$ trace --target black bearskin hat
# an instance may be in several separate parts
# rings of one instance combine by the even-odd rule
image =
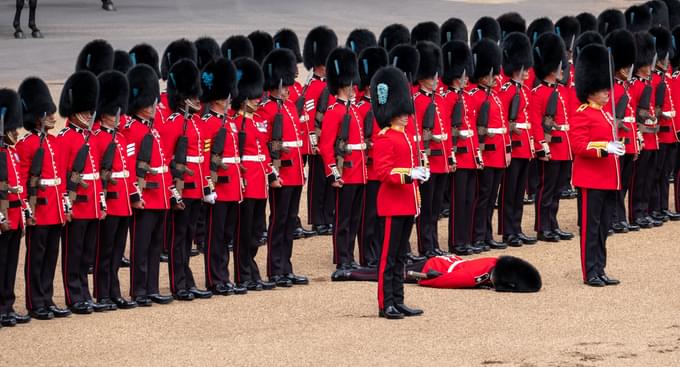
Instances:
[[[670,27],[675,27],[680,25],[680,0],[663,0],[667,6],[668,10],[669,17]]]
[[[609,56],[608,51],[603,45],[592,44],[587,46],[580,51],[580,55],[576,63],[575,72],[575,85],[577,97],[581,103],[587,103],[588,96],[596,92],[610,88]]]
[[[52,98],[48,87],[44,81],[36,77],[29,77],[22,82],[18,88],[18,92],[22,107],[23,121],[23,125],[26,130],[31,130],[36,128],[36,121],[44,116],[53,114],[58,110]]]
[[[265,57],[273,50],[274,46],[273,37],[269,33],[262,31],[258,31],[251,32],[248,36],[253,46],[254,54],[254,59],[259,62],[262,63]]]
[[[366,48],[359,54],[358,61],[358,70],[360,78],[359,89],[362,90],[370,86],[371,79],[376,71],[382,67],[387,66],[388,62],[388,55],[384,48],[379,47],[370,47]]]
[[[418,68],[420,57],[418,50],[414,46],[407,44],[401,44],[391,50],[388,55],[388,65],[393,66],[403,71],[410,82],[415,82],[415,78]]]
[[[158,77],[155,70],[150,66],[143,63],[139,63],[134,66],[128,71],[127,76],[129,87],[129,101],[127,114],[131,115],[142,109],[152,106],[154,102],[158,102],[160,97],[160,86],[158,81]]]
[[[232,106],[236,109],[240,108],[241,103],[247,99],[257,99],[262,97],[264,90],[264,75],[260,66],[257,62],[250,58],[242,57],[233,61],[236,71],[237,88],[238,90],[236,98],[232,98]]]
[[[337,94],[339,89],[353,84],[359,77],[357,67],[357,61],[356,54],[349,49],[342,47],[338,47],[329,54],[326,65],[326,79],[329,90],[331,94]]]
[[[99,116],[106,115],[115,116],[119,108],[122,115],[128,111],[129,91],[129,84],[126,75],[118,71],[112,70],[101,74],[98,76],[99,86],[99,96],[97,104],[97,112]]]
[[[580,36],[576,40],[572,56],[574,61],[577,59],[579,51],[589,44],[604,44],[603,37],[598,32],[592,31],[588,31],[586,32],[582,32]]]
[[[132,63],[129,55],[127,51],[121,50],[116,50],[114,53],[114,60],[113,69],[120,72],[124,74],[132,67]]]
[[[371,47],[375,47],[378,45],[377,40],[375,34],[371,31],[367,29],[360,28],[352,30],[346,40],[345,46],[353,51],[357,54],[359,54],[365,49]]]
[[[155,48],[147,44],[143,43],[135,46],[129,51],[130,59],[132,63],[132,67],[138,64],[145,64],[150,66],[156,73],[159,79],[161,75],[159,68],[159,56]]]
[[[279,87],[279,82],[281,82],[282,86],[290,86],[294,84],[297,71],[297,66],[294,54],[288,49],[282,49],[275,49],[266,56],[262,63],[262,69],[264,73],[265,80],[264,85],[264,89],[268,91],[276,89]]]
[[[75,70],[77,71],[86,70],[98,75],[102,72],[113,69],[114,57],[114,49],[107,41],[100,39],[89,42],[89,43],[85,45],[78,56]]]
[[[186,59],[182,59],[174,64],[170,69],[168,74],[167,93],[169,107],[171,111],[176,112],[181,102],[187,98],[200,97],[202,92],[199,77],[199,71],[196,65],[193,61]]]
[[[283,48],[291,50],[294,54],[296,59],[296,63],[300,63],[303,61],[300,46],[299,39],[297,35],[294,31],[290,29],[285,28],[280,30],[273,36],[274,45],[274,49]]]
[[[214,38],[208,37],[201,37],[194,42],[197,50],[197,68],[202,69],[211,61],[220,57],[221,55],[220,46]]]
[[[617,29],[626,28],[626,18],[621,10],[615,9],[606,9],[599,14],[598,19],[598,32],[604,37],[609,33]]]
[[[92,112],[96,111],[99,91],[99,84],[96,76],[89,71],[83,70],[72,74],[66,81],[63,87],[59,104],[59,113],[62,117],[66,118],[75,114],[88,111]]]
[[[567,62],[564,43],[560,37],[554,33],[543,33],[536,41],[533,48],[534,69],[537,79],[541,80],[543,79],[552,72],[556,71],[560,66],[565,67]]]
[[[18,94],[14,91],[10,89],[0,89],[0,118],[4,119],[4,132],[6,133],[11,130],[20,129],[23,125],[22,110]]]
[[[196,63],[197,59],[197,51],[194,43],[186,39],[180,39],[172,42],[167,46],[163,54],[163,58],[161,61],[161,76],[163,80],[168,80],[168,73],[170,69],[174,64],[182,59],[188,59]]]
[[[496,291],[503,292],[536,292],[540,290],[542,286],[542,282],[540,274],[536,268],[526,261],[516,257],[508,256],[500,256],[492,272],[491,279]]]
[[[628,31],[629,30],[632,32],[645,31],[649,30],[652,24],[652,16],[648,7],[644,5],[633,5],[626,9],[624,13]]]
[[[574,51],[570,48],[575,44],[576,37],[577,39],[580,34],[580,24],[576,18],[571,16],[564,16],[558,20],[555,24],[555,31],[563,40],[567,51]]]
[[[427,22],[422,22],[413,27],[411,31],[411,43],[415,45],[420,41],[429,41],[434,43],[439,46],[441,42],[441,38],[439,25],[434,22],[430,21],[425,21]]]
[[[526,33],[526,21],[519,13],[515,12],[508,12],[498,17],[497,20],[500,26],[502,38],[513,32],[519,32]]]
[[[410,31],[405,25],[396,23],[388,26],[384,28],[379,36],[378,44],[389,52],[395,47],[402,44],[410,44]]]
[[[532,50],[530,40],[524,33],[516,32],[512,32],[505,37],[501,45],[503,54],[503,70],[506,76],[510,76],[523,69],[526,71],[533,66]]]
[[[597,31],[597,24],[598,26],[597,18],[591,13],[587,12],[583,12],[576,16],[577,20],[579,21],[580,27],[581,32],[592,31]]]
[[[325,65],[326,60],[330,52],[337,47],[338,43],[337,37],[334,31],[325,26],[317,26],[310,31],[305,39],[303,49],[303,58],[305,69],[311,69],[316,66],[321,66]]]
[[[472,50],[473,60],[475,62],[473,75],[470,79],[475,82],[491,73],[495,76],[500,74],[500,70],[502,61],[501,50],[495,42],[487,39],[483,39],[473,46]]]
[[[236,70],[232,62],[220,56],[206,65],[201,72],[200,80],[203,93],[201,96],[201,102],[208,102],[226,99],[230,96],[233,98],[237,96],[236,81]]]
[[[446,85],[450,85],[454,80],[462,77],[464,71],[467,76],[469,77],[473,76],[473,60],[471,51],[467,43],[461,40],[455,40],[444,44],[442,48],[443,70],[442,80]]]
[[[635,39],[632,33],[624,29],[620,29],[610,33],[605,40],[606,47],[610,48],[612,52],[614,71],[630,67],[635,64],[636,56],[636,50]]]
[[[474,46],[474,44],[482,39],[490,39],[495,42],[498,42],[501,38],[501,28],[497,20],[487,16],[485,16],[478,19],[471,30],[470,35],[470,44]]]
[[[650,29],[649,32],[655,39],[655,44],[657,55],[658,61],[663,61],[668,54],[669,59],[674,56],[673,41],[672,36],[669,30],[661,26],[655,26]]]
[[[647,65],[651,65],[656,54],[656,49],[654,37],[648,32],[637,32],[633,35],[635,36],[636,50],[636,57],[635,68],[637,69]]]
[[[680,45],[680,26],[675,26],[677,27],[673,28],[672,33],[673,47],[674,51],[670,60],[671,61],[671,65],[676,69],[680,67],[680,49],[678,48]]]
[[[221,48],[222,56],[229,60],[235,60],[240,57],[253,58],[254,52],[252,43],[248,37],[241,35],[235,35],[228,38],[222,43]]]
[[[403,72],[395,67],[387,66],[378,70],[372,79],[370,85],[372,110],[377,123],[382,128],[390,126],[392,120],[396,117],[413,114],[414,112],[410,86]]]
[[[541,17],[543,18],[538,18],[532,21],[529,25],[526,33],[533,45],[537,40],[543,33],[551,33],[555,31],[554,27],[554,23],[550,19],[546,17]]]
[[[439,45],[429,41],[422,41],[415,44],[419,54],[419,61],[417,70],[414,81],[433,78],[437,75],[441,75],[442,63],[442,54]]]
[[[652,19],[652,26],[656,26],[660,25],[666,28],[670,29],[669,15],[669,11],[667,6],[665,2],[658,0],[651,0],[644,4],[649,8]]]
[[[457,18],[450,18],[442,24],[440,28],[441,37],[441,42],[445,43],[456,40],[462,41],[468,43],[468,33],[466,25],[461,19]]]

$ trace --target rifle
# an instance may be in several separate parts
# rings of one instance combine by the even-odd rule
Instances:
[[[558,86],[555,82],[555,86],[549,97],[544,114],[542,121],[542,125],[545,137],[546,143],[550,143],[552,139],[551,134],[553,130],[556,130],[557,126],[554,120],[557,112],[557,105],[559,97]],[[560,62],[558,69],[561,69],[562,63]]]
[[[305,96],[312,79],[314,75],[313,70],[310,70],[306,81],[302,91],[300,95],[296,101],[296,106],[298,113],[298,117],[301,117],[305,109]]]
[[[520,94],[520,90],[523,86],[523,81],[522,79],[524,71],[523,65],[520,70],[520,77],[519,86],[516,86],[516,92],[513,96],[510,103],[508,116],[511,130],[514,133],[519,134],[519,132],[515,126],[516,122],[519,112],[520,101],[521,97]]]
[[[424,150],[421,150],[420,145],[421,137],[419,131],[417,120],[415,113],[416,109],[415,108],[415,101],[412,95],[411,100],[412,108],[414,112],[412,116],[411,115],[414,125],[415,137],[415,143],[417,148],[419,159],[419,165],[423,167],[429,167],[429,161],[428,156]],[[412,81],[413,79],[411,74],[409,73],[408,77],[409,85],[413,85]],[[397,60],[395,57],[394,64],[396,65]]]
[[[83,145],[79,149],[73,161],[73,164],[66,183],[67,193],[68,198],[71,204],[75,202],[77,195],[77,188],[80,186],[86,189],[90,186],[81,178],[90,152],[89,140],[92,135],[92,128],[96,115],[96,110],[89,119],[87,126],[88,133],[85,137]]]
[[[433,139],[432,132],[434,125],[434,120],[436,112],[435,97],[438,84],[438,73],[436,73],[434,79],[434,83],[432,91],[431,99],[426,109],[424,114],[422,123],[423,131],[423,146],[425,154],[429,156],[431,152],[430,148],[430,144]]]
[[[48,114],[44,113],[41,119],[41,130],[39,136],[39,147],[35,152],[30,165],[27,186],[28,207],[25,209],[24,214],[27,224],[31,225],[36,223],[33,216],[36,210],[37,202],[38,190],[43,188],[40,183],[40,178],[42,173],[44,160],[44,150],[43,143],[46,136],[45,126],[44,125]]]
[[[625,113],[630,100],[628,93],[627,93],[629,86],[628,82],[631,80],[633,71],[633,65],[631,65],[629,72],[626,78],[626,82],[624,85],[624,92],[617,102],[614,110],[617,127],[627,132],[630,131],[630,128],[626,126],[623,120],[625,117]],[[612,88],[612,92],[611,99],[615,98]]]
[[[283,116],[281,110],[283,100],[279,99],[277,101],[277,112],[272,123],[272,136],[269,144],[270,154],[272,161],[272,165],[277,173],[281,167],[281,152],[284,151],[283,142]],[[282,79],[279,80],[279,96],[281,96],[282,88]]]
[[[319,137],[321,132],[321,125],[325,114],[328,108],[330,92],[326,85],[322,91],[318,101],[317,106],[315,117],[315,131],[316,137]]]
[[[614,85],[613,78],[614,80],[613,57],[611,49],[612,48],[608,48],[608,64],[609,62],[608,68],[609,74],[610,90],[610,94],[611,98],[614,98]],[[617,128],[615,123],[612,130],[614,141],[618,141],[617,134]],[[612,118],[616,121],[617,112],[615,108],[619,106],[614,106],[614,103],[612,103]]]
[[[350,121],[351,121],[350,110],[351,103],[348,98],[346,105],[346,111],[340,126],[340,130],[336,138],[334,147],[336,162],[336,166],[333,172],[336,182],[342,178],[342,173],[344,166],[344,158],[349,152],[347,148],[347,144],[349,139]]]
[[[478,139],[481,147],[484,151],[484,142],[488,134],[488,127],[490,108],[490,102],[489,98],[491,93],[491,85],[486,92],[486,97],[485,101],[481,104],[477,120]],[[488,74],[489,78],[493,78],[493,67]]]
[[[655,121],[655,116],[652,116],[651,109],[652,109],[651,100],[652,89],[651,84],[646,84],[642,91],[638,101],[636,115],[636,123],[644,125],[654,125]],[[655,53],[652,63],[652,67],[655,67],[657,59],[657,55]],[[647,128],[650,129],[655,129],[653,128]]]
[[[110,183],[115,185],[118,182],[112,176],[113,164],[116,148],[117,146],[115,138],[118,130],[118,126],[120,119],[121,110],[122,109],[118,108],[115,118],[115,124],[113,130],[111,141],[109,143],[102,156],[100,171],[100,175],[102,180],[102,184],[103,192],[106,193],[109,182]]]
[[[229,166],[222,162],[227,130],[226,129],[227,111],[232,97],[229,95],[224,109],[220,128],[212,140],[210,160],[210,179],[213,184],[217,183],[218,176],[217,171],[220,169],[225,169]]]
[[[371,107],[364,117],[363,125],[364,129],[364,139],[366,143],[366,150],[371,149],[373,145],[372,141],[372,137],[374,128],[374,115]]]
[[[9,222],[9,216],[8,212],[9,206],[9,195],[8,166],[7,151],[6,153],[5,146],[4,123],[7,108],[3,106],[0,110],[0,231],[4,231],[9,230],[10,223]]]
[[[244,150],[247,136],[246,129],[246,112],[244,107],[243,114],[241,122],[241,128],[238,132],[238,142],[239,156],[241,159],[241,163],[240,168],[244,173],[246,169],[242,162],[243,160]],[[241,180],[242,190],[246,191],[245,190],[247,182],[243,175],[241,175]]]
[[[298,113],[298,117],[301,118],[304,113],[306,108],[305,103],[305,96],[309,86],[314,75],[313,70],[310,70],[309,74],[306,81],[302,91],[296,102],[296,106]],[[318,129],[315,121],[315,129],[309,133],[309,142],[312,150],[316,150],[318,143],[318,137],[320,134],[320,125],[324,115],[322,115],[318,125]],[[326,98],[325,99],[325,105],[328,106],[328,93],[324,97],[322,91],[322,97]],[[329,91],[325,87],[324,91]],[[309,124],[308,119],[305,124]],[[320,97],[320,103],[322,102]]]
[[[136,165],[136,186],[141,199],[141,193],[147,186],[145,178],[146,174],[151,173],[151,167],[150,165],[154,138],[152,132],[153,131],[155,114],[157,109],[158,99],[155,99],[153,106],[152,114],[150,120],[149,132],[145,134],[141,141],[137,156]]]
[[[183,119],[183,131],[181,136],[177,140],[175,147],[174,158],[172,162],[171,170],[175,185],[176,193],[174,191],[175,198],[178,203],[180,202],[180,198],[184,188],[184,175],[187,174],[193,176],[194,172],[187,167],[188,138],[186,135],[186,131],[188,127],[188,122],[190,118],[189,106],[185,105]]]
[[[666,79],[666,71],[668,70],[669,62],[669,55],[667,52],[664,62],[664,66],[661,72],[661,81],[657,86],[655,92],[655,116],[660,117],[662,112],[664,102],[667,88]]]

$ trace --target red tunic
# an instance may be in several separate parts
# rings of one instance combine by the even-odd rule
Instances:
[[[134,154],[134,149],[128,150],[127,139],[118,131],[115,137],[116,148],[114,152],[112,166],[112,177],[116,182],[116,184],[109,182],[107,188],[107,215],[120,216],[128,216],[132,215],[132,211],[129,196],[136,191],[132,177],[135,165],[131,158]],[[99,151],[102,158],[104,153],[111,142],[114,131],[104,127],[100,127],[90,139],[91,145],[95,147]],[[121,121],[127,121],[122,116]]]
[[[366,151],[366,158],[367,178],[368,180],[377,181],[378,177],[374,162],[375,150],[374,148],[370,146],[380,131],[380,129],[375,118],[373,118],[372,121],[373,126],[371,135],[368,149]],[[365,132],[366,128],[365,123],[366,116],[372,108],[370,98],[365,95],[363,95],[361,99],[355,104],[356,108],[362,130]]]
[[[101,196],[102,190],[101,181],[99,176],[100,170],[101,154],[93,143],[88,143],[90,146],[88,156],[86,160],[82,174],[82,181],[89,186],[86,188],[79,184],[76,191],[77,198],[72,204],[72,219],[100,219],[102,215],[101,206]],[[63,170],[61,171],[62,185],[65,192],[66,189],[66,182],[73,166],[76,155],[85,142],[85,138],[89,133],[67,121],[65,128],[61,130],[55,142],[60,146],[61,152],[60,159]]]
[[[16,150],[14,147],[8,147],[4,148],[0,148],[0,152],[4,152],[7,157],[7,183],[9,187],[9,191],[7,198],[9,205],[7,212],[7,219],[9,222],[9,230],[17,230],[23,228],[24,223],[22,210],[26,208],[27,204],[23,200],[25,197],[25,191],[22,185],[19,171],[20,167],[20,160]]]
[[[445,124],[451,125],[453,111],[459,98],[463,97],[463,121],[458,133],[461,135],[457,138],[456,149],[456,166],[460,169],[477,169],[482,167],[478,165],[477,159],[480,157],[479,148],[479,142],[477,136],[476,122],[471,118],[472,112],[469,107],[469,102],[470,96],[465,92],[457,91],[453,88],[444,92],[442,96],[444,100],[443,107],[443,115],[445,120]]]
[[[349,110],[350,121],[349,124],[349,135],[346,143],[349,153],[344,156],[344,164],[342,168],[338,167],[342,172],[341,176],[345,184],[365,184],[367,180],[364,133],[361,119],[360,119],[356,106],[350,105]],[[336,165],[335,143],[338,136],[340,134],[341,126],[347,112],[347,108],[344,101],[336,99],[336,102],[330,106],[324,116],[319,144],[320,153],[325,164],[324,168],[326,176],[333,175],[331,167]]]
[[[38,189],[37,195],[38,201],[36,209],[33,214],[37,225],[46,225],[63,224],[65,219],[63,208],[63,200],[62,169],[59,165],[58,156],[61,152],[54,136],[47,134],[42,144],[44,151],[43,166],[40,178],[42,189]],[[19,157],[19,173],[20,181],[26,189],[28,185],[29,175],[29,171],[35,154],[40,145],[40,136],[38,132],[28,132],[19,141],[16,145],[16,150]],[[24,196],[28,195],[24,190]]]
[[[659,130],[658,135],[659,143],[669,144],[678,143],[677,132],[675,125],[676,114],[675,105],[672,96],[679,91],[672,88],[672,76],[670,73],[666,73],[665,78],[665,85],[666,83],[665,94],[663,104],[659,115],[657,116],[659,125]],[[655,92],[662,79],[663,71],[656,70],[652,75],[652,86]]]
[[[510,136],[512,140],[512,158],[531,159],[535,157],[534,150],[533,133],[531,121],[529,114],[529,110],[531,91],[529,87],[512,81],[507,81],[501,88],[498,97],[501,101],[504,111],[510,120],[510,107],[514,96],[519,92],[519,103],[517,116],[515,121],[509,121],[511,128],[514,123],[514,130],[511,129]]]
[[[603,110],[601,106],[593,104],[583,104],[577,110],[572,121],[572,128],[569,133],[571,140],[571,145],[574,152],[573,172],[572,179],[574,186],[583,188],[607,190],[620,190],[621,184],[619,167],[620,163],[618,156],[606,153],[607,143],[618,139],[615,135],[616,128],[610,112]]]
[[[281,111],[283,118],[283,141],[284,151],[281,152],[281,160],[282,164],[279,172],[279,176],[283,186],[302,186],[305,180],[301,149],[303,144],[303,137],[300,128],[300,123],[297,114],[295,105],[290,101],[286,101],[281,104]],[[271,138],[274,118],[279,109],[278,100],[272,97],[258,109],[257,113],[262,119],[262,123],[266,125],[268,130],[268,142]]]
[[[631,97],[631,104],[637,114],[637,110],[640,98],[646,85],[650,84],[649,80],[640,78],[636,76],[633,77],[629,88],[629,92]],[[644,143],[642,149],[643,150],[659,150],[659,141],[657,133],[649,132],[643,132],[642,134]],[[650,101],[650,116],[655,116],[655,114],[653,106],[655,97],[654,88],[652,90]],[[652,129],[657,127],[656,123],[648,125],[643,125]]]
[[[614,86],[614,94],[613,98],[610,98],[608,103],[603,109],[608,112],[612,111],[612,103],[616,104],[625,93],[628,97],[629,101],[626,107],[623,122],[624,126],[629,130],[622,128],[618,128],[618,137],[624,140],[626,150],[626,154],[635,154],[639,153],[641,147],[638,138],[638,129],[635,117],[635,110],[633,107],[633,102],[629,92],[627,83],[622,80],[616,79]]]
[[[218,182],[214,183],[215,191],[217,195],[217,201],[222,202],[228,202],[241,201],[243,198],[243,191],[240,166],[240,157],[238,147],[237,128],[234,122],[231,118],[227,118],[225,125],[226,130],[224,148],[222,154],[222,162],[227,165],[226,169],[218,168]],[[210,174],[210,153],[213,141],[215,136],[221,127],[223,115],[210,111],[203,116],[202,120],[205,125],[203,130],[205,139],[206,151],[204,155],[204,161],[203,172]]]
[[[453,159],[453,154],[451,135],[451,128],[450,119],[448,122],[444,115],[445,108],[443,108],[444,100],[442,96],[435,94],[435,106],[434,123],[432,129],[432,139],[430,143],[430,153],[429,162],[431,172],[437,174],[446,173],[450,172],[449,164]],[[423,121],[425,113],[432,99],[432,94],[421,89],[413,95],[417,125],[419,129],[418,135],[422,138],[423,130]],[[412,131],[415,126],[410,126]],[[421,149],[423,147],[421,142]]]
[[[267,127],[258,114],[254,114],[251,116],[247,115],[245,119],[240,115],[235,116],[234,120],[239,131],[245,131],[246,137],[241,157],[241,163],[244,169],[243,175],[245,183],[244,197],[254,199],[264,199],[268,198],[269,184],[268,176],[273,172],[269,152],[266,145],[268,140]]]
[[[484,90],[480,88],[475,88],[469,91],[469,106],[472,120],[477,121],[477,116],[482,105],[488,98],[490,104],[488,125],[489,133],[484,142],[485,148],[482,152],[482,156],[485,167],[501,168],[505,168],[509,165],[511,157],[511,143],[509,133],[509,127],[506,118],[506,114],[503,109],[502,104],[496,93],[492,89],[489,94]]]
[[[375,163],[378,177],[381,182],[377,198],[377,212],[379,216],[413,216],[420,214],[420,196],[418,182],[411,179],[410,174],[411,169],[417,166],[418,158],[418,152],[411,137],[406,134],[403,128],[392,127],[382,129],[376,138],[374,148],[376,152]]]
[[[497,258],[493,257],[488,258],[466,259],[452,255],[448,256],[440,256],[429,258],[421,271],[426,274],[429,270],[434,270],[443,274],[433,279],[424,279],[419,281],[418,284],[426,287],[450,289],[472,288],[486,284],[491,284],[491,273],[497,262]]]
[[[567,87],[557,83],[558,101],[554,119],[555,123],[561,130],[555,130],[551,131],[552,140],[548,144],[551,156],[551,160],[562,161],[572,160],[573,158],[570,146],[568,130],[570,129],[568,117],[568,105],[565,97],[568,93]],[[544,129],[542,123],[550,96],[556,86],[543,82],[532,90],[531,101],[529,108],[530,119],[534,136],[535,150],[539,156],[544,152],[542,144],[546,142]]]

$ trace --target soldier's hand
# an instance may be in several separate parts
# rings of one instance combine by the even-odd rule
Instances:
[[[339,179],[335,181],[331,184],[332,187],[341,188],[343,187],[344,183],[345,182],[341,179]]]
[[[281,188],[282,186],[281,180],[280,179],[276,179],[278,180],[275,180],[270,183],[270,187],[275,188]]]
[[[546,161],[544,162],[550,161],[550,156],[546,154],[547,155],[542,156],[541,155],[538,159],[542,161]]]
[[[100,220],[104,220],[105,219],[107,215],[106,211],[102,211],[100,216]]]
[[[185,206],[184,202],[181,202],[173,204],[173,209],[176,210],[184,210],[186,208],[186,204]]]
[[[145,204],[143,200],[138,200],[140,201],[132,202],[131,204],[132,208],[137,209],[144,209],[144,206]]]
[[[65,223],[68,223],[72,221],[72,214],[68,213],[65,214],[65,219],[66,219]]]

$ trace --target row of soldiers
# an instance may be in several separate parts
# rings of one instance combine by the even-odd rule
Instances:
[[[60,95],[58,112],[66,121],[66,128],[54,135],[57,108],[44,81],[34,77],[23,80],[17,92],[2,89],[3,146],[2,211],[3,276],[2,323],[8,325],[29,320],[14,312],[14,284],[21,233],[26,232],[26,306],[32,317],[42,319],[187,300],[309,283],[307,278],[294,273],[292,263],[293,238],[308,234],[333,234],[333,261],[339,271],[379,265],[384,239],[384,215],[400,215],[400,195],[380,189],[387,154],[372,147],[383,126],[373,116],[371,78],[386,65],[398,68],[410,83],[412,111],[404,130],[415,146],[418,169],[399,175],[402,180],[422,181],[417,190],[417,251],[423,258],[451,253],[466,255],[514,246],[571,239],[574,235],[560,229],[557,219],[560,191],[569,183],[573,156],[568,122],[581,103],[575,94],[573,61],[585,46],[601,43],[611,49],[615,74],[613,106],[622,143],[594,149],[600,154],[622,154],[617,211],[609,219],[617,232],[647,228],[680,216],[668,210],[668,177],[674,172],[678,138],[674,106],[678,95],[680,53],[675,48],[679,13],[657,0],[622,11],[610,9],[598,15],[565,16],[556,22],[541,17],[528,25],[518,13],[480,18],[469,31],[462,21],[453,17],[441,25],[424,21],[411,30],[400,24],[388,25],[378,37],[367,29],[353,30],[341,48],[334,31],[322,25],[309,31],[301,49],[297,34],[286,28],[272,36],[260,31],[228,38],[221,46],[212,38],[172,41],[160,59],[153,47],[141,43],[128,52],[116,51],[103,39],[85,45]],[[205,216],[205,291],[198,288],[188,262],[200,215]],[[524,194],[531,179],[536,180],[536,237],[526,235],[521,228]],[[122,297],[117,274],[130,232],[130,300]],[[66,310],[53,303],[53,283],[60,242]],[[159,294],[160,255],[166,248],[172,297]],[[255,261],[262,229],[268,227],[266,277],[262,277]],[[450,209],[447,247],[440,246],[436,223],[443,204]],[[308,220],[313,231],[302,230],[298,213],[302,188],[307,183]],[[491,222],[497,201],[501,241],[494,240]],[[234,282],[228,270],[228,242],[234,242]],[[310,72],[304,84],[297,81],[299,62]],[[90,292],[87,272],[94,263],[94,292]],[[407,247],[411,226],[406,226],[403,245]],[[159,78],[165,82],[167,90],[161,93]],[[28,132],[19,140],[19,127]],[[628,194],[628,216],[623,201]]]

